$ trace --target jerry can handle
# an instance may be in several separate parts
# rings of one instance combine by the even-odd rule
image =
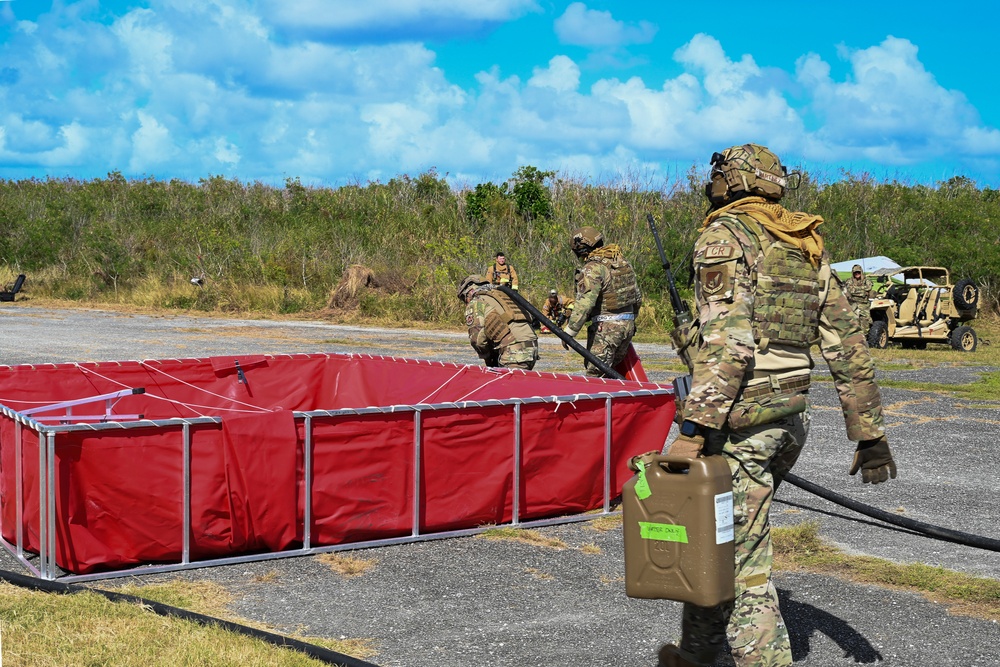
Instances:
[[[693,467],[699,466],[698,461],[705,457],[688,457],[679,455],[663,454],[648,457],[648,463],[668,474],[686,474],[690,472]],[[651,472],[647,468],[647,473]]]

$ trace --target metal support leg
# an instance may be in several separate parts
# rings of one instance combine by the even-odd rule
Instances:
[[[23,485],[22,436],[23,426],[19,421],[15,421],[15,509],[16,525],[15,529],[16,535],[16,554],[19,559],[24,557],[23,542]]]
[[[413,471],[413,512],[412,535],[416,536],[420,535],[420,523],[421,519],[420,512],[421,478],[422,440],[422,413],[419,409],[414,412],[414,448]]]
[[[192,473],[191,468],[191,437],[190,424],[185,423],[182,427],[183,446],[182,453],[183,463],[182,467],[183,481],[182,518],[182,564],[190,564],[191,538],[192,531],[191,518]]]
[[[48,550],[47,513],[48,509],[47,494],[47,453],[46,440],[40,432],[38,441],[39,459],[38,489],[39,493],[39,576],[44,579],[51,579],[47,563]]]
[[[611,458],[612,430],[612,399],[609,397],[605,399],[605,411],[606,415],[605,428],[605,445],[604,468],[604,513],[610,512],[611,495]]]
[[[514,424],[513,467],[512,510],[512,525],[517,526],[520,522],[520,489],[521,467],[521,451],[522,447],[521,436],[521,404],[517,402],[514,406]]]
[[[57,540],[55,511],[56,505],[55,458],[54,452],[55,446],[55,433],[46,433],[47,452],[46,457],[47,479],[46,486],[47,506],[46,517],[47,521],[48,573],[47,579],[54,579],[56,575],[56,552]]]
[[[313,472],[312,417],[307,415],[304,419],[304,513],[303,540],[303,549],[311,549],[311,538],[313,487]]]

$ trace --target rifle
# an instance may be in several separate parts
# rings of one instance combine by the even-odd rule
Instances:
[[[669,296],[673,312],[673,320],[674,328],[670,335],[675,349],[681,359],[690,370],[691,364],[688,349],[693,341],[696,330],[693,324],[693,317],[689,306],[679,295],[669,261],[666,257],[653,215],[648,212],[647,220],[651,229],[666,277]],[[679,402],[683,400],[690,391],[691,383],[691,375],[687,374],[674,379],[675,400]],[[680,417],[680,409],[676,413]]]

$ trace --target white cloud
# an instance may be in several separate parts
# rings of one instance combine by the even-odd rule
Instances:
[[[540,9],[536,0],[411,0],[262,0],[259,4],[262,17],[278,29],[289,34],[317,39],[337,39],[361,42],[384,42],[398,39],[413,40],[474,34]]]
[[[919,60],[917,47],[906,39],[888,37],[881,44],[860,50],[843,50],[843,56],[851,63],[851,75],[841,83],[830,78],[830,66],[813,53],[800,58],[796,65],[797,79],[808,90],[810,98],[809,108],[823,123],[816,134],[829,156],[862,157],[898,164],[959,153],[977,153],[976,146],[967,139],[975,136],[995,146],[997,131],[980,127],[978,114],[962,93],[943,88]]]
[[[614,19],[611,12],[588,9],[583,2],[574,2],[568,6],[565,12],[556,20],[554,25],[557,36],[562,43],[593,48],[617,47],[651,42],[657,31],[656,26],[645,20],[631,26]]]
[[[132,154],[129,164],[129,171],[136,173],[143,172],[157,165],[169,164],[179,151],[172,138],[168,129],[158,122],[156,118],[140,110],[137,114],[139,122],[139,127],[132,135]]]
[[[53,135],[48,128],[42,130],[46,139],[44,148],[24,145],[22,138],[17,136],[18,132],[30,127],[36,131],[40,130],[36,123],[22,124],[17,116],[6,118],[4,125],[0,125],[0,162],[9,165],[39,165],[59,169],[82,164],[87,157],[90,144],[87,130],[75,122],[58,127]],[[10,141],[13,133],[14,140]]]
[[[215,159],[230,166],[234,166],[238,164],[241,158],[239,150],[237,146],[229,142],[224,137],[220,137],[216,139],[213,155]]]
[[[673,55],[676,61],[694,70],[704,73],[704,87],[709,94],[716,97],[741,91],[750,79],[760,75],[760,70],[750,54],[744,54],[738,63],[729,59],[716,39],[700,32],[689,42],[677,50]]]
[[[323,3],[323,12],[307,1],[266,4],[267,14],[252,0],[150,0],[147,9],[134,9],[108,25],[59,3],[30,26],[11,31],[0,49],[0,175],[42,173],[93,177],[115,169],[195,180],[211,173],[279,183],[289,176],[326,184],[348,182],[362,175],[386,179],[433,168],[467,177],[504,178],[526,163],[595,178],[639,170],[644,173],[675,162],[703,164],[715,149],[752,140],[771,146],[787,161],[874,160],[893,165],[945,159],[983,165],[1000,155],[1000,130],[984,126],[962,93],[944,89],[924,67],[912,42],[893,38],[866,49],[843,50],[851,75],[834,80],[830,65],[814,54],[799,58],[794,74],[760,67],[750,53],[727,53],[713,36],[699,33],[672,53],[680,73],[663,81],[604,77],[583,86],[581,70],[594,75],[595,52],[616,59],[615,48],[652,37],[652,27],[626,24],[576,2],[556,22],[564,37],[596,49],[581,62],[548,52],[527,79],[500,75],[500,66],[479,73],[468,87],[457,86],[439,66],[432,47],[410,40],[346,44],[284,29],[306,21],[312,10],[323,29],[376,30],[379,16],[414,29],[435,25],[432,18],[454,9],[469,29],[534,11],[535,1]]]
[[[131,12],[115,23],[112,30],[128,52],[128,62],[133,75],[144,85],[149,86],[153,80],[169,72],[172,68],[171,47],[173,43],[173,36],[166,27],[161,24],[152,10],[139,9]]]
[[[562,55],[551,58],[547,68],[534,68],[532,76],[527,85],[551,88],[560,92],[575,91],[579,85],[580,75],[580,69],[571,59]]]

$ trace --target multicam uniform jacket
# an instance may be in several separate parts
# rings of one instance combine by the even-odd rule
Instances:
[[[637,283],[634,271],[622,255],[618,246],[612,245],[592,251],[584,261],[584,265],[577,275],[576,284],[576,295],[573,304],[573,313],[565,329],[575,334],[581,330],[585,322],[595,316],[625,313],[637,313],[642,301],[642,296]]]
[[[867,278],[863,278],[857,281],[853,276],[844,282],[844,290],[849,301],[853,304],[868,304],[874,288],[872,281]]]
[[[832,373],[851,440],[873,439],[885,434],[880,396],[874,380],[874,366],[852,308],[835,273],[831,271],[826,253],[813,273],[819,288],[811,293],[778,293],[776,302],[754,303],[763,291],[761,267],[767,244],[775,240],[753,217],[732,206],[725,214],[708,221],[695,245],[694,254],[696,306],[699,322],[691,356],[692,388],[684,404],[684,418],[717,430],[733,423],[741,397],[750,388],[769,383],[780,395],[779,387],[807,388],[809,373],[813,365],[808,344],[785,344],[773,333],[780,322],[798,318],[799,332],[809,333],[809,310],[815,309],[815,326],[808,342],[817,344]],[[771,338],[760,335],[770,332]]]
[[[493,293],[491,287],[476,290],[466,306],[465,315],[471,345],[488,366],[516,366],[530,370],[538,358],[537,335],[520,309],[512,310],[513,302],[499,292]]]

